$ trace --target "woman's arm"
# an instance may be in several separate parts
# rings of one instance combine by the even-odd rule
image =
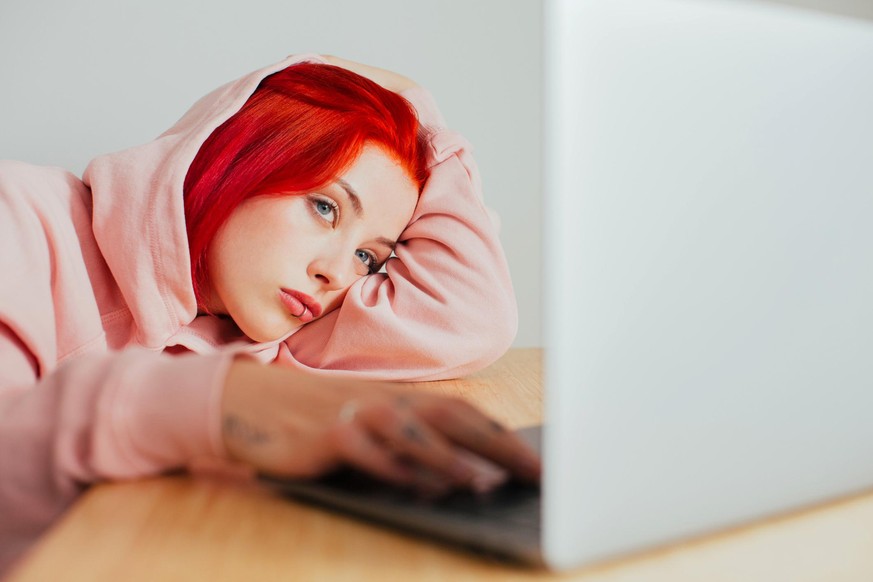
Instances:
[[[199,458],[225,455],[219,420],[223,384],[232,356],[187,356],[171,357],[140,350],[80,357],[38,377],[37,360],[19,336],[0,322],[0,573],[69,505],[87,484],[108,479],[128,479],[184,467]]]
[[[301,368],[330,371],[353,370],[360,376],[378,379],[407,380],[427,380],[457,377],[485,367],[502,355],[514,339],[517,327],[517,309],[508,268],[495,225],[483,201],[479,174],[468,141],[446,127],[429,93],[402,76],[342,60],[333,61],[367,75],[391,89],[399,88],[416,108],[427,135],[430,173],[412,220],[398,241],[394,257],[386,263],[386,274],[374,274],[354,284],[340,309],[304,327],[285,341],[286,349],[281,350],[277,361]]]
[[[516,436],[463,400],[425,393],[405,385],[322,378],[276,366],[268,366],[241,357],[231,367],[224,392],[222,411],[223,434],[230,457],[270,474],[289,477],[313,477],[326,473],[341,464],[350,464],[387,481],[433,493],[456,487],[467,487],[484,491],[496,485],[506,477],[505,470],[526,481],[535,482],[539,480],[540,464],[534,452]]]
[[[405,387],[318,378],[276,366],[265,366],[227,353],[215,356],[188,355],[170,356],[135,349],[75,359],[41,378],[24,342],[8,326],[0,324],[0,492],[0,576],[89,483],[105,480],[131,479],[189,466],[204,457],[219,457],[245,463],[256,470],[279,476],[316,477],[346,462],[385,480],[437,494],[457,485],[486,491],[506,476],[479,458],[486,458],[524,479],[535,482],[539,477],[539,462],[534,453],[515,436],[463,401],[421,393]]]

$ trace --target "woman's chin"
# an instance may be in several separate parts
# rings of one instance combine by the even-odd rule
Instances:
[[[238,326],[245,335],[253,341],[259,343],[266,343],[276,341],[282,339],[295,330],[304,324],[295,318],[289,318],[278,321],[260,321],[254,322],[250,321],[236,322]]]

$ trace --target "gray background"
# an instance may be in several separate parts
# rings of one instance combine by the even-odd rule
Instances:
[[[308,1],[252,0],[248,2],[155,0],[144,2],[97,0],[91,2],[3,0],[0,10],[0,157],[63,167],[80,174],[92,156],[149,141],[171,125],[197,99],[216,86],[293,53],[310,52],[332,54],[401,72],[431,90],[451,126],[472,141],[483,178],[486,201],[502,217],[502,238],[510,265],[521,312],[517,347],[540,346],[540,264],[541,82],[542,0],[444,0],[427,2],[394,0],[312,0]]]

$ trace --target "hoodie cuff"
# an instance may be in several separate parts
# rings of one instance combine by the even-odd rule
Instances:
[[[116,431],[121,437],[119,445],[127,449],[126,458],[136,467],[135,472],[153,473],[187,466],[198,459],[206,457],[227,459],[227,453],[223,440],[221,424],[221,406],[224,386],[233,356],[230,352],[212,355],[183,355],[135,362],[126,369],[131,398],[116,409],[119,413],[115,418]]]

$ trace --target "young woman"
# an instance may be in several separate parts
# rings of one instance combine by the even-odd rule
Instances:
[[[413,388],[364,380],[428,380],[458,376],[486,366],[504,352],[515,334],[516,309],[505,259],[481,195],[477,172],[466,141],[446,128],[428,93],[400,75],[335,58],[311,55],[291,57],[211,92],[154,142],[94,159],[81,180],[63,170],[0,162],[0,498],[0,572],[7,568],[86,485],[102,480],[136,478],[215,459],[280,476],[317,476],[345,462],[400,485],[425,488],[493,487],[503,475],[495,466],[530,481],[539,478],[539,459],[510,433],[464,402],[416,392]]]

